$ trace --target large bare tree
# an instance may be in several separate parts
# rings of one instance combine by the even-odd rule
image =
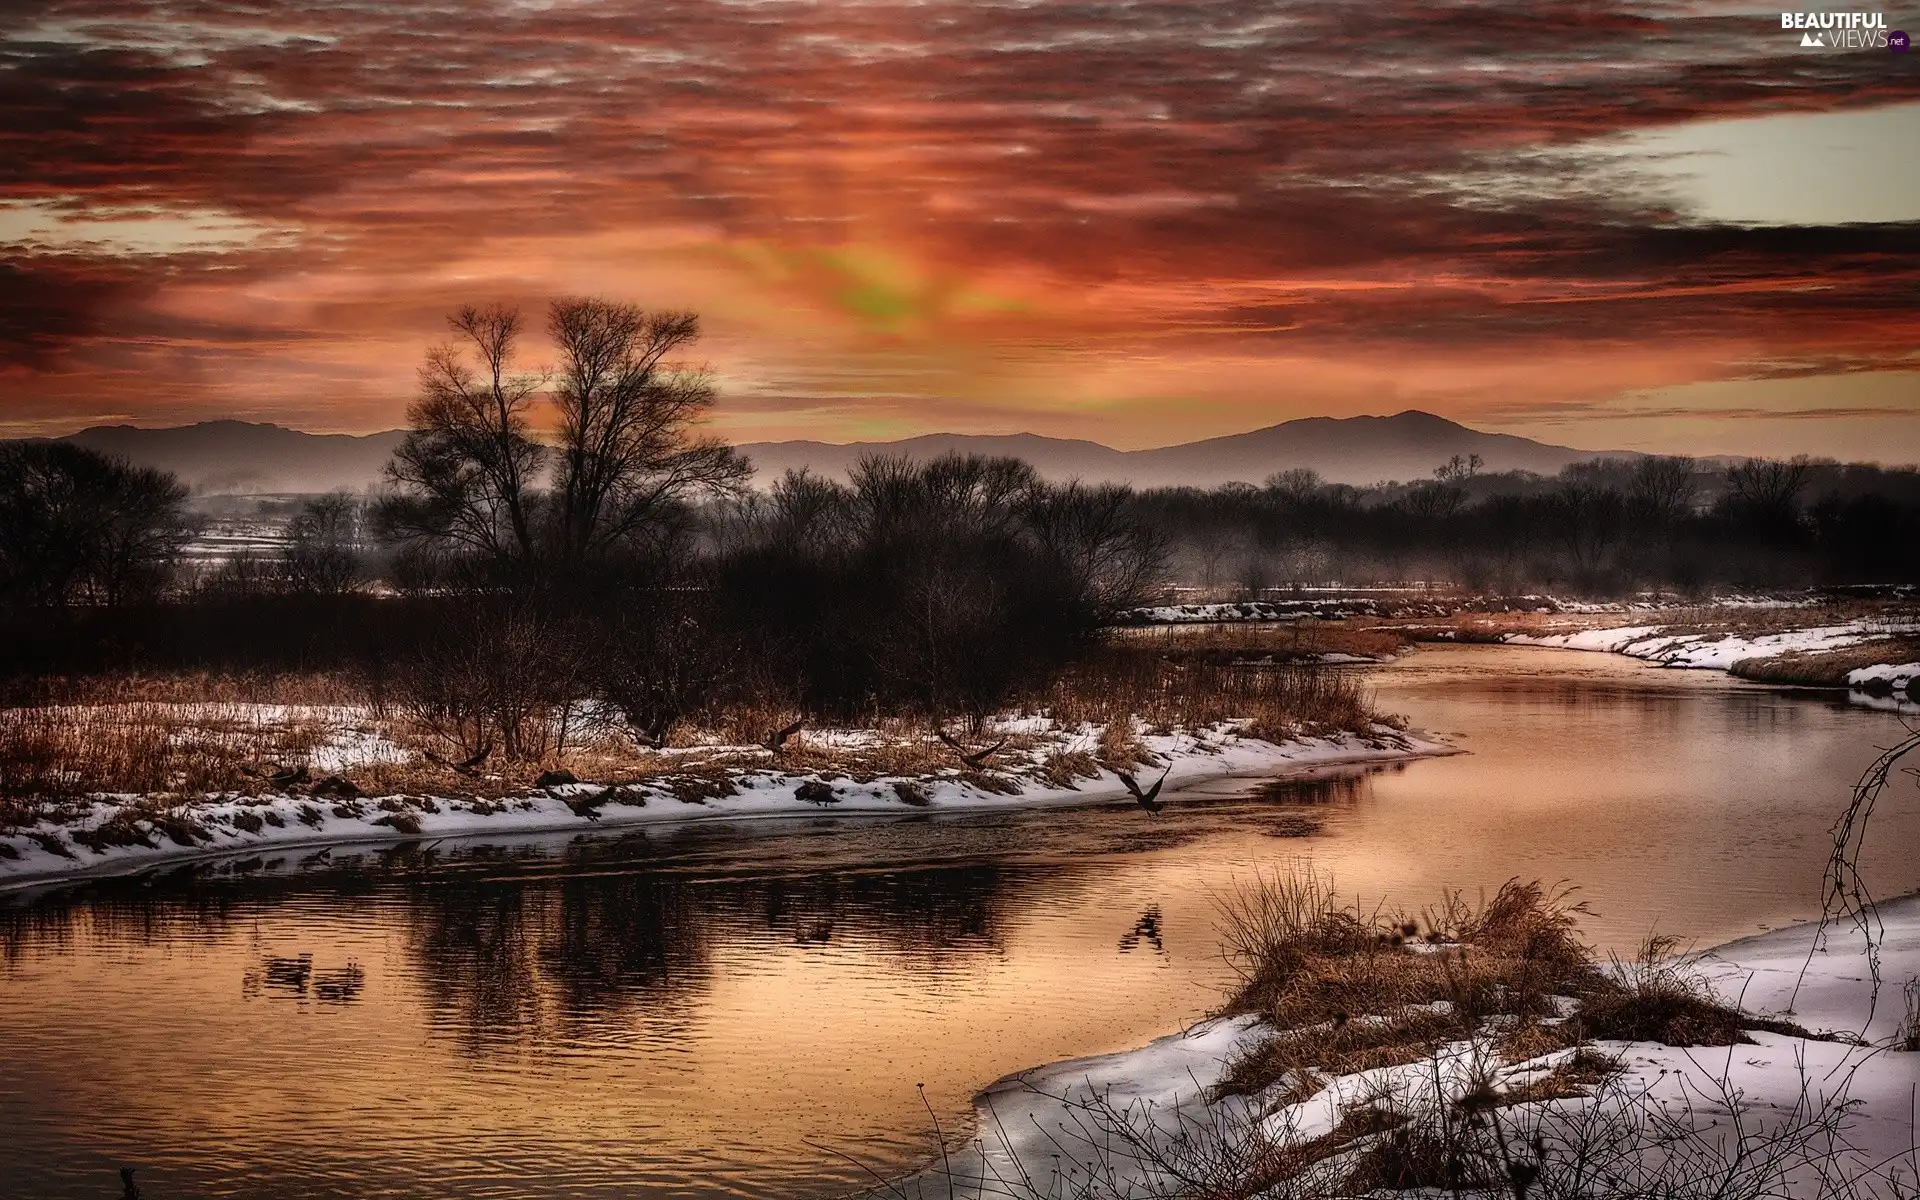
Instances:
[[[698,318],[689,312],[649,312],[636,306],[595,298],[567,298],[551,304],[547,329],[560,361],[553,369],[535,373],[514,370],[523,324],[519,311],[503,306],[462,309],[449,320],[457,340],[429,352],[420,374],[421,392],[408,411],[411,428],[388,469],[398,492],[381,507],[381,529],[391,539],[462,551],[501,563],[577,562],[638,541],[661,529],[678,506],[700,491],[733,491],[749,474],[748,464],[729,445],[694,434],[693,427],[716,402],[710,373],[672,360],[699,337]],[[551,446],[534,436],[532,410],[543,395],[549,395],[558,418]]]
[[[170,583],[193,526],[186,510],[188,491],[174,476],[78,446],[44,442],[0,444],[0,602],[35,605],[116,604],[154,598]]]
[[[388,476],[400,491],[379,507],[381,530],[389,539],[457,549],[499,561],[529,563],[536,554],[533,484],[545,451],[533,437],[529,412],[545,380],[539,375],[512,370],[523,326],[519,312],[507,306],[464,307],[448,318],[457,340],[430,349],[419,373],[420,393],[407,409],[409,431],[388,466]]]
[[[561,358],[553,395],[558,412],[561,470],[556,489],[556,550],[567,559],[587,558],[642,536],[690,493],[734,490],[748,477],[748,464],[732,448],[715,439],[693,435],[690,428],[715,404],[716,392],[709,372],[671,359],[699,338],[699,317],[687,311],[646,311],[637,306],[592,297],[555,301],[550,310],[549,331]]]

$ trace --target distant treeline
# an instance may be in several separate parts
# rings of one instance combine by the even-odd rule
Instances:
[[[957,456],[926,463],[871,458],[842,483],[795,473],[766,493],[747,488],[748,463],[695,429],[715,396],[706,374],[671,362],[699,333],[695,318],[595,300],[567,300],[548,312],[561,365],[536,377],[514,369],[522,318],[511,309],[464,309],[450,321],[456,341],[431,352],[382,496],[311,498],[290,517],[280,548],[204,563],[182,556],[195,531],[186,491],[173,478],[63,443],[0,446],[0,670],[11,678],[120,669],[351,670],[461,730],[464,742],[513,741],[519,711],[590,696],[656,740],[687,714],[720,701],[843,717],[907,711],[978,719],[1083,657],[1115,615],[1183,583],[1243,597],[1294,584],[1438,581],[1507,594],[1546,588],[1579,594],[1920,582],[1920,473],[1797,459],[1715,467],[1671,456],[1575,464],[1554,477],[1481,471],[1475,458],[1439,464],[1429,479],[1363,488],[1327,484],[1303,469],[1209,490],[1047,484],[1017,460]],[[558,407],[559,429],[536,440],[527,413],[541,394]]]
[[[1508,594],[1545,588],[1592,596],[1615,596],[1642,589],[1774,588],[1920,581],[1920,471],[1810,460],[1752,460],[1721,468],[1677,456],[1574,463],[1550,478],[1525,472],[1481,473],[1477,461],[1457,459],[1437,467],[1429,480],[1362,487],[1324,483],[1309,470],[1283,471],[1259,486],[1148,490],[1136,498],[1144,521],[1165,536],[1173,550],[1170,571],[1180,582],[1249,595],[1291,584],[1439,581]]]

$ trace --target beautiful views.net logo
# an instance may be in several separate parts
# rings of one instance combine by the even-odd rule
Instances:
[[[1890,34],[1884,12],[1782,12],[1781,29],[1802,31],[1800,46],[1808,48],[1843,49],[1890,49]],[[1905,35],[1898,35],[1899,49],[1905,49]]]

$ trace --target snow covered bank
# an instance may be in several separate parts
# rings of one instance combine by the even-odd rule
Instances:
[[[1847,678],[1849,687],[1860,690],[1885,690],[1895,693],[1910,691],[1916,679],[1920,679],[1920,663],[1903,663],[1899,664],[1879,664],[1850,671]]]
[[[972,1143],[907,1190],[908,1194],[1025,1197],[1068,1195],[1154,1197],[1186,1193],[1197,1178],[1211,1181],[1216,1195],[1319,1196],[1350,1186],[1356,1163],[1394,1138],[1403,1157],[1424,1138],[1505,1136],[1516,1150],[1549,1165],[1600,1164],[1615,1177],[1573,1195],[1720,1194],[1711,1187],[1656,1188],[1652,1180],[1718,1181],[1735,1154],[1749,1183],[1776,1178],[1778,1189],[1737,1194],[1869,1197],[1913,1194],[1920,1053],[1896,1048],[1912,1029],[1902,988],[1920,976],[1920,896],[1882,905],[1881,988],[1876,1004],[1864,945],[1855,933],[1835,928],[1818,948],[1813,925],[1786,929],[1728,944],[1701,957],[1698,965],[1719,999],[1843,1037],[1813,1038],[1754,1030],[1746,1044],[1713,1048],[1610,1041],[1503,1060],[1505,1026],[1495,1017],[1477,1035],[1437,1046],[1426,1058],[1321,1078],[1305,1100],[1281,1094],[1206,1100],[1234,1058],[1251,1053],[1274,1034],[1256,1016],[1211,1020],[1137,1050],[1059,1063],[999,1081],[975,1101],[979,1132]],[[1405,1181],[1373,1190],[1375,1195],[1432,1195]],[[1502,1195],[1505,1188],[1468,1188],[1458,1194]],[[1468,1113],[1498,1113],[1470,1127]]]
[[[1705,608],[1756,611],[1806,609],[1829,602],[1818,596],[1767,597],[1729,594],[1702,601],[1669,594],[1645,592],[1630,601],[1586,601],[1538,594],[1476,595],[1418,586],[1395,588],[1310,587],[1290,590],[1284,599],[1173,603],[1136,608],[1120,614],[1118,623],[1125,625],[1167,625],[1295,621],[1305,618],[1340,620],[1365,617],[1395,619],[1505,613],[1595,615]]]
[[[1892,640],[1920,632],[1920,621],[1909,619],[1879,619],[1762,633],[1693,630],[1659,625],[1624,626],[1542,634],[1514,633],[1502,637],[1505,643],[1615,653],[1674,668],[1732,671],[1740,664],[1768,663],[1872,647],[1886,641],[1885,653],[1900,654],[1911,642]],[[1902,692],[1920,675],[1920,663],[1878,663],[1850,669],[1844,676],[1851,689],[1891,694]]]
[[[138,796],[105,794],[67,805],[26,827],[0,832],[0,888],[133,872],[161,863],[302,847],[610,829],[704,821],[835,814],[962,813],[1133,802],[1117,773],[1090,765],[1081,778],[1056,785],[1030,774],[949,770],[925,776],[855,779],[843,775],[782,770],[770,755],[765,764],[662,774],[619,786],[571,782],[498,799],[406,795],[364,796],[317,787],[275,795]],[[1380,725],[1368,735],[1342,734],[1275,744],[1243,736],[1235,726],[1222,725],[1194,733],[1140,736],[1140,743],[1159,766],[1138,768],[1143,788],[1165,772],[1164,799],[1178,802],[1178,791],[1208,778],[1276,776],[1333,765],[1397,760],[1457,752],[1441,740]],[[1031,773],[1051,751],[1093,748],[1097,730],[1047,741],[1022,764]]]
[[[1508,643],[1617,653],[1672,667],[1729,671],[1739,661],[1757,658],[1771,658],[1790,653],[1818,652],[1857,646],[1897,633],[1920,632],[1920,622],[1857,622],[1772,633],[1746,635],[1728,632],[1682,632],[1667,626],[1635,626],[1589,629],[1563,634],[1534,635],[1512,634],[1505,637]]]

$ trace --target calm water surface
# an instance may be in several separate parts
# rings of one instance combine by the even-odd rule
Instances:
[[[1205,1014],[1229,978],[1212,929],[1212,896],[1253,871],[1308,856],[1346,892],[1417,908],[1446,887],[1478,891],[1514,875],[1575,882],[1595,909],[1587,935],[1602,948],[1628,948],[1653,927],[1707,944],[1809,915],[1829,826],[1851,778],[1899,729],[1888,714],[1599,655],[1464,646],[1425,650],[1372,676],[1382,706],[1455,738],[1471,754],[1274,787],[1223,786],[1152,819],[1131,806],[1020,816],[865,823],[828,817],[749,828],[695,828],[620,838],[262,861],[0,902],[0,1196],[93,1197],[117,1194],[116,1164],[138,1163],[148,1196],[829,1196],[855,1188],[860,1175],[831,1150],[891,1172],[921,1161],[933,1112],[947,1130],[963,1128],[971,1094],[1000,1075],[1052,1060],[1133,1046]],[[1908,787],[1877,822],[1869,879],[1886,894],[1920,887],[1920,805]]]

